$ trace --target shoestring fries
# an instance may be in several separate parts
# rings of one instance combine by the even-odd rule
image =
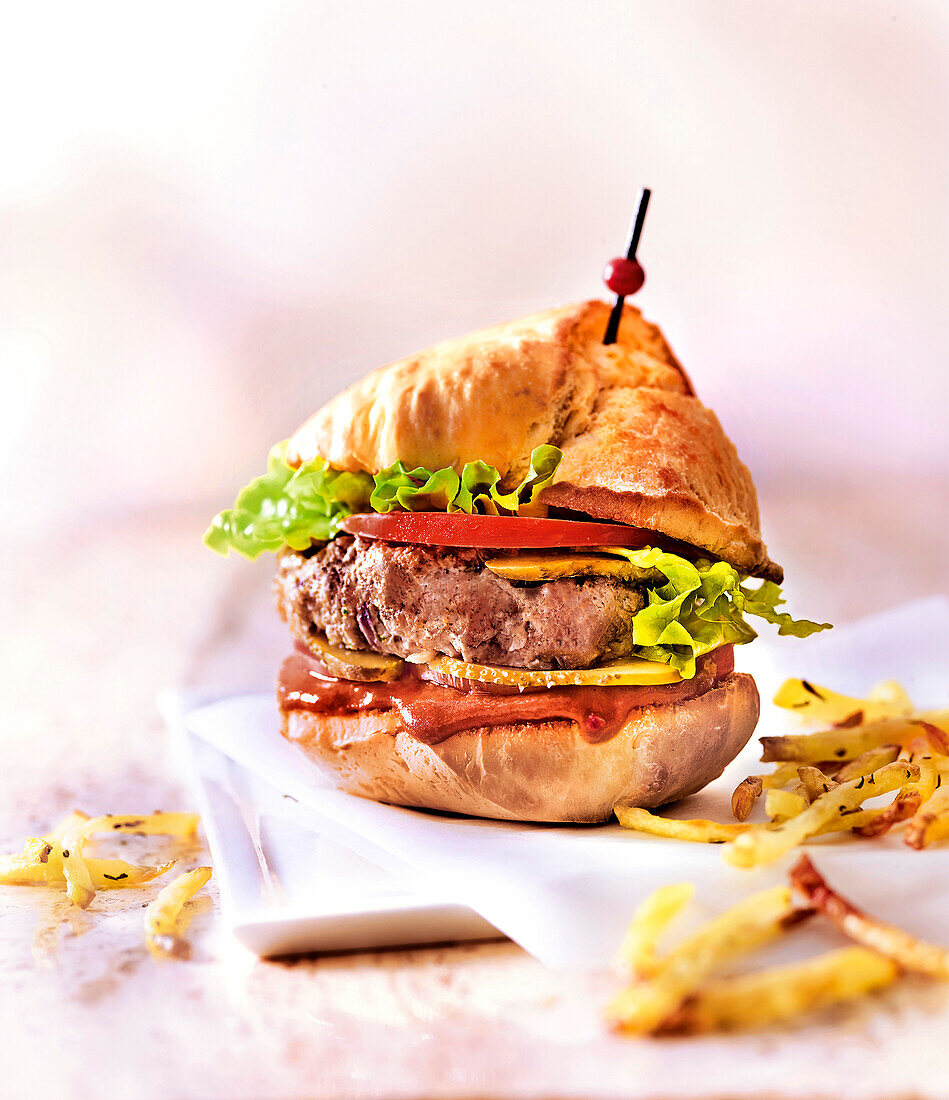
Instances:
[[[193,915],[183,907],[210,879],[212,872],[211,867],[203,866],[181,875],[162,889],[157,898],[148,906],[144,921],[147,947],[155,957],[190,958],[191,946],[182,936]]]
[[[791,885],[804,897],[805,907],[795,907],[790,889],[780,886],[751,896],[702,927],[664,955],[657,952],[658,942],[672,920],[691,900],[694,890],[689,882],[661,887],[638,906],[618,956],[628,975],[627,984],[606,1008],[606,1018],[613,1028],[628,1035],[678,1035],[772,1026],[833,1005],[855,1000],[894,983],[903,972],[910,971],[940,980],[949,980],[949,952],[868,915],[832,889],[805,855],[791,871]],[[779,938],[804,919],[820,914],[856,943],[795,963],[724,978],[715,976],[723,967]]]

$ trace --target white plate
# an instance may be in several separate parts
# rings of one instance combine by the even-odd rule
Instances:
[[[694,916],[711,915],[756,890],[785,880],[793,854],[768,867],[746,872],[726,865],[717,846],[688,844],[631,833],[617,826],[549,826],[475,819],[384,805],[350,796],[328,786],[315,765],[281,736],[272,694],[229,697],[190,709],[183,720],[188,732],[298,802],[311,829],[387,870],[400,883],[438,882],[427,894],[462,917],[472,910],[550,967],[608,966],[633,907],[650,891],[669,881],[690,880],[698,886]],[[920,707],[944,706],[949,694],[949,600],[937,597],[897,608],[804,641],[764,637],[740,655],[741,665],[755,674],[764,702],[759,733],[793,728],[794,718],[766,702],[785,675],[799,675],[857,695],[888,675],[903,681]],[[882,917],[942,943],[949,939],[949,846],[938,845],[919,853],[908,850],[896,830],[871,842],[843,836],[823,838],[807,848],[817,864],[846,893]],[[738,778],[760,770],[756,741],[705,791],[672,807],[671,815],[729,820],[729,794]],[[300,916],[328,915],[305,910],[318,900],[335,906],[334,886],[311,876]],[[230,833],[217,806],[210,806],[216,849],[225,862],[232,861]],[[248,889],[241,892],[243,926],[254,913]],[[255,794],[245,795],[244,818],[252,821]],[[348,858],[337,851],[338,873],[345,879]],[[395,943],[394,932],[412,933],[393,918],[393,934],[383,942]],[[805,947],[807,933],[798,933],[793,943]],[[253,904],[261,905],[259,882]]]
[[[179,717],[195,700],[169,696],[163,701],[166,717],[179,736],[178,748],[185,754],[215,867],[225,925],[243,946],[260,956],[366,949],[388,946],[499,938],[498,930],[467,907],[442,900],[420,873],[385,856],[386,869],[368,857],[375,854],[369,845],[360,845],[363,855],[331,838],[317,815],[185,729]]]

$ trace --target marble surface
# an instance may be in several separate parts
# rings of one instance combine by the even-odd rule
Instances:
[[[261,963],[218,932],[213,880],[207,898],[196,905],[191,962],[154,962],[142,944],[141,917],[155,887],[99,894],[85,913],[51,890],[0,887],[0,1096],[135,1098],[301,1096],[500,1097],[945,1096],[949,1009],[945,989],[909,982],[866,1005],[791,1028],[725,1040],[626,1041],[603,1032],[598,1011],[616,983],[609,974],[553,974],[507,942]],[[254,688],[265,682],[284,642],[277,622],[271,642],[241,647],[242,628],[267,603],[267,565],[217,560],[198,545],[204,513],[181,511],[163,516],[113,518],[2,548],[4,633],[0,645],[0,848],[10,850],[75,806],[94,812],[189,808],[155,704],[156,692],[175,683]],[[949,542],[944,481],[836,484],[790,477],[768,491],[765,519],[774,555],[788,569],[790,594],[797,613],[841,621],[946,587]],[[913,1030],[905,1059],[894,1057],[886,1039],[896,1026]],[[128,840],[128,851],[144,858],[171,850],[164,842]],[[208,858],[198,843],[178,853],[187,867]]]

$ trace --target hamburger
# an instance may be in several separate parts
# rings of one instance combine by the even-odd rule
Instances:
[[[780,633],[803,637],[827,625],[795,620],[780,609],[782,572],[761,540],[755,485],[713,412],[704,406],[659,329],[626,304],[615,344],[601,343],[610,307],[599,300],[548,311],[446,342],[381,368],[336,397],[271,452],[267,471],[213,520],[204,540],[215,551],[277,555],[276,600],[293,642],[276,689],[284,735],[344,789],[356,795],[395,804],[501,819],[586,822],[606,820],[617,802],[652,808],[693,793],[718,776],[751,737],[759,715],[759,699],[753,678],[734,669],[734,648],[757,637],[750,618],[774,623]]]

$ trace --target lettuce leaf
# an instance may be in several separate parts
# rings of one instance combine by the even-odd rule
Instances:
[[[353,473],[336,470],[320,458],[294,469],[286,463],[286,442],[270,451],[267,473],[253,481],[240,492],[233,507],[216,515],[204,536],[206,546],[225,556],[231,549],[251,559],[287,545],[296,550],[306,549],[312,542],[332,539],[347,515],[362,511],[390,512],[400,510],[532,515],[538,513],[537,496],[550,483],[563,457],[560,449],[545,444],[532,452],[530,469],[521,483],[508,493],[502,492],[500,471],[480,461],[466,464],[459,475],[451,466],[434,471],[421,467],[410,469],[399,461],[374,476],[363,472]]]
[[[779,634],[803,638],[831,627],[806,620],[794,620],[788,613],[777,610],[784,602],[780,587],[769,581],[762,581],[757,589],[748,587],[734,568],[726,563],[700,560],[693,563],[679,556],[654,548],[635,550],[610,547],[603,550],[625,558],[637,567],[657,569],[666,579],[666,584],[646,590],[647,605],[632,617],[632,635],[635,654],[650,660],[668,663],[687,679],[695,676],[696,658],[725,644],[743,644],[754,639],[758,634],[745,620],[744,615],[753,615],[779,626]]]

